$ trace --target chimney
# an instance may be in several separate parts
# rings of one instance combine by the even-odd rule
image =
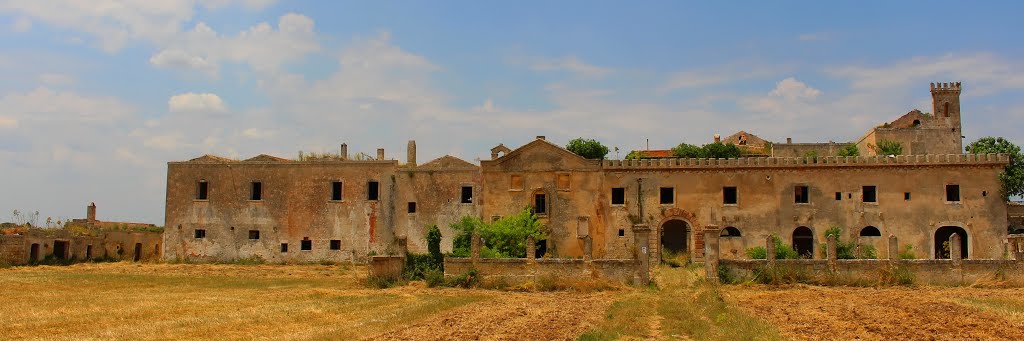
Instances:
[[[86,217],[88,226],[89,225],[94,225],[96,222],[96,206],[94,202],[91,202],[89,206],[87,208],[87,217]]]
[[[340,146],[340,154],[339,154],[342,160],[348,160],[348,147],[346,143],[342,143]]]
[[[417,154],[416,148],[416,144],[415,140],[409,140],[407,150],[407,165],[410,167],[417,167],[416,152]]]
[[[377,151],[377,160],[384,160],[384,148],[378,148]]]
[[[535,139],[541,140],[545,140],[545,136],[541,135],[539,135],[535,137],[537,138]]]
[[[786,143],[788,144],[792,144],[792,139],[791,137],[787,137],[786,139]]]
[[[715,143],[720,143],[721,141],[721,136],[718,134],[714,134],[713,137]]]

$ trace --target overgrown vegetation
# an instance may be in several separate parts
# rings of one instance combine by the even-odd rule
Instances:
[[[905,245],[904,249],[899,252],[899,258],[903,260],[908,260],[917,259],[915,253],[914,253],[912,245]]]
[[[443,282],[443,256],[440,250],[440,245],[442,237],[440,230],[436,225],[429,225],[425,238],[428,244],[428,254],[420,254],[408,253],[406,257],[406,262],[403,277],[407,280],[426,280],[429,286],[437,286],[438,276]]]
[[[683,251],[678,252],[667,249],[662,246],[661,253],[661,261],[665,264],[671,267],[676,268],[686,266],[690,261],[690,256],[689,252]]]
[[[838,151],[837,155],[842,157],[851,156],[858,156],[860,155],[859,150],[855,144],[849,144]]]
[[[800,258],[798,253],[794,250],[792,246],[783,244],[781,239],[776,235],[772,234],[772,238],[774,246],[776,259],[795,259]],[[759,246],[750,248],[745,251],[746,255],[751,259],[767,259],[767,250],[765,246]]]
[[[903,155],[903,149],[902,144],[896,141],[886,140],[882,140],[872,147],[875,150],[876,154],[885,156],[892,155]]]
[[[731,143],[725,144],[718,142],[703,145],[699,147],[691,144],[682,143],[672,149],[674,155],[681,158],[737,158],[741,157],[742,153],[739,147]]]
[[[477,217],[467,216],[451,226],[457,233],[453,241],[453,250],[452,255],[458,257],[470,257],[471,240],[474,232],[478,234],[483,238],[484,242],[481,246],[481,257],[490,258],[526,258],[526,242],[528,236],[533,236],[536,241],[541,241],[547,238],[542,225],[535,214],[527,207],[516,214],[504,217],[492,223],[485,223]]]
[[[1001,153],[1010,155],[1010,162],[999,176],[1000,181],[1002,186],[1001,191],[1005,200],[1012,196],[1024,196],[1024,155],[1021,154],[1021,148],[1008,140],[1001,137],[985,137],[967,145],[964,150],[969,153],[976,154]]]
[[[914,274],[910,270],[909,268],[903,265],[897,265],[895,266],[883,266],[879,267],[879,284],[884,285],[896,285],[909,286],[914,284],[915,278]]]
[[[588,159],[604,159],[609,152],[609,148],[594,139],[584,139],[582,137],[571,140],[566,146],[566,149],[578,155]]]
[[[872,245],[860,245],[860,255],[857,251],[858,243],[854,241],[843,242],[841,237],[842,233],[841,227],[833,226],[824,232],[826,239],[830,236],[834,236],[836,240],[836,259],[877,259],[877,249]],[[821,243],[820,246],[822,254],[827,254],[827,243]]]

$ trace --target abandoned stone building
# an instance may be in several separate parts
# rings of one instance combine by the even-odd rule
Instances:
[[[97,219],[95,203],[89,203],[86,219],[72,219],[61,229],[46,229],[17,227],[5,228],[0,235],[0,261],[10,264],[27,264],[51,259],[55,261],[86,261],[99,259],[140,261],[160,259],[162,254],[162,236],[153,224],[125,222],[101,221]]]
[[[425,227],[435,224],[442,228],[442,250],[451,250],[453,232],[447,226],[468,215],[491,221],[529,207],[540,217],[550,235],[536,250],[555,257],[582,257],[588,240],[593,258],[630,259],[643,250],[657,260],[662,249],[688,254],[695,259],[703,258],[703,232],[706,227],[721,228],[721,258],[744,258],[746,248],[762,245],[766,237],[774,234],[808,257],[821,258],[819,247],[828,228],[840,227],[842,240],[872,246],[885,258],[884,236],[895,235],[920,258],[946,258],[944,240],[957,233],[963,245],[959,248],[964,258],[1001,258],[1005,253],[1008,205],[1001,195],[997,176],[1008,163],[1008,156],[963,154],[960,130],[960,83],[932,84],[934,115],[913,111],[892,122],[873,129],[855,143],[863,156],[834,157],[835,143],[814,144],[770,143],[744,131],[726,138],[762,151],[737,159],[695,159],[589,160],[540,137],[514,150],[500,144],[491,150],[491,158],[476,165],[449,155],[418,165],[415,142],[410,140],[406,163],[386,159],[380,149],[376,159],[349,159],[345,144],[336,158],[293,160],[261,155],[243,161],[207,155],[187,161],[168,163],[164,257],[170,259],[226,260],[257,257],[270,261],[362,261],[369,255],[394,253],[402,243],[412,252],[426,252]],[[875,155],[872,146],[882,140],[896,140],[905,146],[903,155]],[[637,247],[634,237],[649,227],[649,245]],[[818,157],[800,157],[812,149]]]

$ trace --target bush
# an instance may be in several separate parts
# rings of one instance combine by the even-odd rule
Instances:
[[[855,144],[850,144],[840,149],[837,155],[842,157],[851,156],[859,156],[859,150]]]
[[[439,270],[434,269],[428,271],[424,273],[424,279],[428,287],[436,287],[445,285],[445,280],[443,272]]]
[[[594,139],[589,139],[577,138],[572,140],[566,145],[566,149],[578,155],[588,159],[604,159],[609,152],[609,148]]]
[[[916,259],[916,255],[915,255],[913,250],[912,245],[906,245],[904,249],[899,253],[899,258],[903,260],[909,260]]]
[[[724,144],[720,142],[716,142],[714,143],[706,144],[700,147],[684,143],[681,144],[672,149],[674,155],[681,158],[737,158],[742,155],[742,151],[735,144]]]
[[[445,285],[453,287],[470,288],[476,287],[479,283],[479,279],[480,280],[478,271],[475,269],[471,269],[463,274],[454,277],[449,280],[445,281]]]
[[[406,264],[403,273],[403,278],[410,280],[420,280],[425,279],[425,274],[431,271],[441,271],[441,264],[437,263],[432,255],[426,254],[417,254],[409,253],[406,257]]]
[[[879,284],[886,285],[899,285],[908,286],[913,285],[915,278],[914,274],[904,265],[890,267],[886,266],[880,267],[879,272]]]
[[[526,258],[526,241],[528,236],[533,236],[536,241],[546,240],[546,236],[542,231],[543,226],[531,210],[525,209],[516,214],[505,217],[490,224],[484,223],[480,219],[467,216],[451,227],[458,232],[453,241],[453,256],[460,257],[469,257],[471,252],[471,239],[474,232],[478,233],[485,241],[481,248],[481,256],[487,258]]]
[[[758,283],[765,284],[780,284],[811,283],[812,279],[810,274],[802,268],[775,265],[777,266],[766,266],[755,269],[753,280]]]
[[[835,236],[836,240],[836,259],[873,259],[877,258],[877,253],[874,246],[868,245],[861,246],[861,254],[858,258],[857,251],[856,253],[858,244],[855,242],[842,242],[841,237],[841,228],[837,226],[833,226],[825,232],[826,239],[829,236]],[[827,255],[827,242],[820,244],[821,252]]]
[[[899,142],[887,140],[883,140],[878,142],[874,149],[878,155],[902,155],[903,151],[902,145]]]
[[[779,237],[775,235],[772,235],[773,242],[775,249],[775,259],[795,259],[799,258],[799,254],[789,245],[784,245]],[[763,246],[757,246],[759,247],[750,248],[745,251],[746,255],[751,259],[767,259],[767,249]]]
[[[426,236],[426,240],[428,245],[428,254],[433,258],[435,263],[442,265],[442,271],[443,269],[443,256],[440,250],[440,245],[442,238],[441,233],[437,225],[431,225],[428,229]]]

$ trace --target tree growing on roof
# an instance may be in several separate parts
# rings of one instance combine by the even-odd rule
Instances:
[[[588,159],[604,159],[609,152],[609,148],[594,139],[584,139],[582,137],[571,140],[566,146],[566,149],[578,155]]]
[[[735,144],[724,144],[720,142],[715,142],[698,147],[694,145],[682,143],[671,150],[677,157],[684,158],[739,158],[742,154],[741,150]]]

